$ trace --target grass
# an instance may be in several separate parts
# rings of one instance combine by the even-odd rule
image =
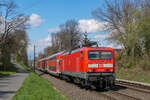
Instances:
[[[116,77],[120,79],[124,79],[134,81],[142,82],[146,83],[150,83],[150,71],[148,70],[143,70],[140,68],[118,68],[120,69],[116,69]]]
[[[0,71],[0,78],[3,77],[11,75],[16,73],[17,72],[17,68],[13,65],[15,64],[10,64],[9,69],[6,70],[8,71]]]
[[[20,64],[23,68],[29,72],[32,72],[32,70],[21,62],[19,61],[16,63]]]
[[[140,82],[146,83],[150,83],[150,64],[149,60],[150,60],[149,58],[144,58],[138,57],[134,58],[134,61],[133,58],[130,56],[122,55],[118,55],[120,56],[116,57],[116,70],[115,75],[116,73],[116,78],[128,80]]]
[[[51,84],[46,80],[42,78],[35,73],[33,72],[29,69],[27,70],[30,70],[30,73],[28,77],[26,78],[21,87],[17,92],[13,98],[12,100],[66,100],[66,98],[59,92],[55,90],[52,84]],[[23,66],[25,69],[28,68],[28,66],[27,68],[24,64]]]

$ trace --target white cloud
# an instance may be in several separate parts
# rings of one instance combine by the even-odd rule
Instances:
[[[78,27],[79,31],[83,33],[87,32],[88,33],[99,32],[103,31],[107,28],[108,24],[107,22],[100,22],[94,19],[82,19],[78,21]],[[48,32],[52,33],[50,32],[56,32],[60,31],[60,27],[55,27],[57,28],[50,28],[49,27]]]
[[[124,47],[121,45],[111,43],[108,44],[103,46],[108,47],[110,47],[116,49],[122,49]]]
[[[29,24],[33,27],[36,27],[40,26],[43,21],[43,20],[40,16],[36,14],[32,14],[29,18],[30,19],[26,22]]]
[[[98,43],[99,45],[99,47],[110,47],[116,49],[122,49],[123,47],[123,45],[115,43],[116,42],[111,42],[102,38],[103,39],[98,39],[92,40]]]
[[[37,46],[40,51],[44,49],[46,47],[51,45],[51,36],[49,34],[49,36],[45,38],[40,40],[37,42]]]
[[[103,31],[107,28],[105,27],[109,24],[106,22],[100,22],[94,19],[87,19],[89,20],[81,19],[83,20],[79,20],[78,24],[79,22],[79,26],[78,26],[80,31],[83,32],[84,32],[90,33]]]
[[[56,32],[60,31],[60,27],[55,27],[57,28],[49,28],[48,31],[49,33]]]
[[[105,39],[109,37],[110,34],[97,34],[99,35],[95,35],[94,38],[96,39],[101,38],[105,38]]]
[[[49,46],[51,46],[51,36],[49,35],[48,37],[41,39],[30,45],[29,44],[28,51],[29,53],[33,52],[33,44],[35,44],[36,48],[36,52],[38,53],[43,51],[44,49],[45,48]]]

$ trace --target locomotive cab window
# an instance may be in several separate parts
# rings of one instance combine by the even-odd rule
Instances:
[[[100,58],[103,59],[111,59],[112,57],[112,52],[110,51],[101,51],[100,54]]]
[[[112,59],[112,52],[110,51],[88,51],[88,59]]]
[[[100,55],[99,51],[89,51],[88,54],[88,59],[100,59]]]

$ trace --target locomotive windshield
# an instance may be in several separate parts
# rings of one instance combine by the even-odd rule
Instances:
[[[89,51],[88,54],[88,59],[111,59],[112,57],[112,52],[110,51]]]
[[[110,51],[101,51],[100,54],[100,58],[103,59],[111,59],[112,57],[112,52]]]
[[[100,56],[99,51],[89,51],[88,54],[88,59],[100,59]]]

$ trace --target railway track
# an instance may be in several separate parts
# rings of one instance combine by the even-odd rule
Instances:
[[[118,83],[115,85],[121,86],[119,87],[124,87],[137,91],[146,93],[150,94],[150,90],[148,89],[144,89],[140,87],[136,87],[138,86],[134,87],[136,86],[127,85]]]
[[[123,86],[121,87],[126,87],[132,89],[143,92],[148,93],[150,93],[150,86],[146,86],[139,84],[141,85],[137,84],[134,84],[126,82],[122,82],[116,81],[116,85]]]
[[[68,100],[92,100],[90,99],[95,100],[149,100],[150,96],[150,91],[147,89],[142,89],[140,86],[140,88],[123,84],[120,83],[120,85],[118,82],[114,89],[110,90],[92,90],[92,91],[90,90],[82,89],[78,86],[73,84],[74,83],[69,83],[63,80],[61,80],[55,77],[50,76],[47,74],[45,74],[41,77],[47,77],[44,79],[50,80],[55,87],[62,92],[70,99]],[[56,82],[54,82],[52,81],[56,81],[56,80],[60,82],[57,82],[61,86],[57,86]],[[65,89],[69,89],[68,90],[67,92]],[[62,87],[62,83],[63,85],[63,90]],[[70,94],[68,91],[71,91]],[[71,87],[72,91],[70,89]]]
[[[104,92],[101,94],[107,95],[116,100],[141,100],[141,99],[131,96],[130,96],[126,94],[120,93],[115,91],[109,90],[108,92]]]
[[[141,85],[143,84],[132,83],[128,82],[130,83],[126,82],[122,82],[124,81],[120,82],[116,82],[116,87],[120,87],[125,88],[127,89],[125,90],[132,91],[131,93],[133,94],[131,94],[124,92],[127,94],[131,95],[135,97],[138,97],[142,100],[149,100],[150,96],[150,87],[149,86]],[[136,96],[139,95],[141,96]]]

